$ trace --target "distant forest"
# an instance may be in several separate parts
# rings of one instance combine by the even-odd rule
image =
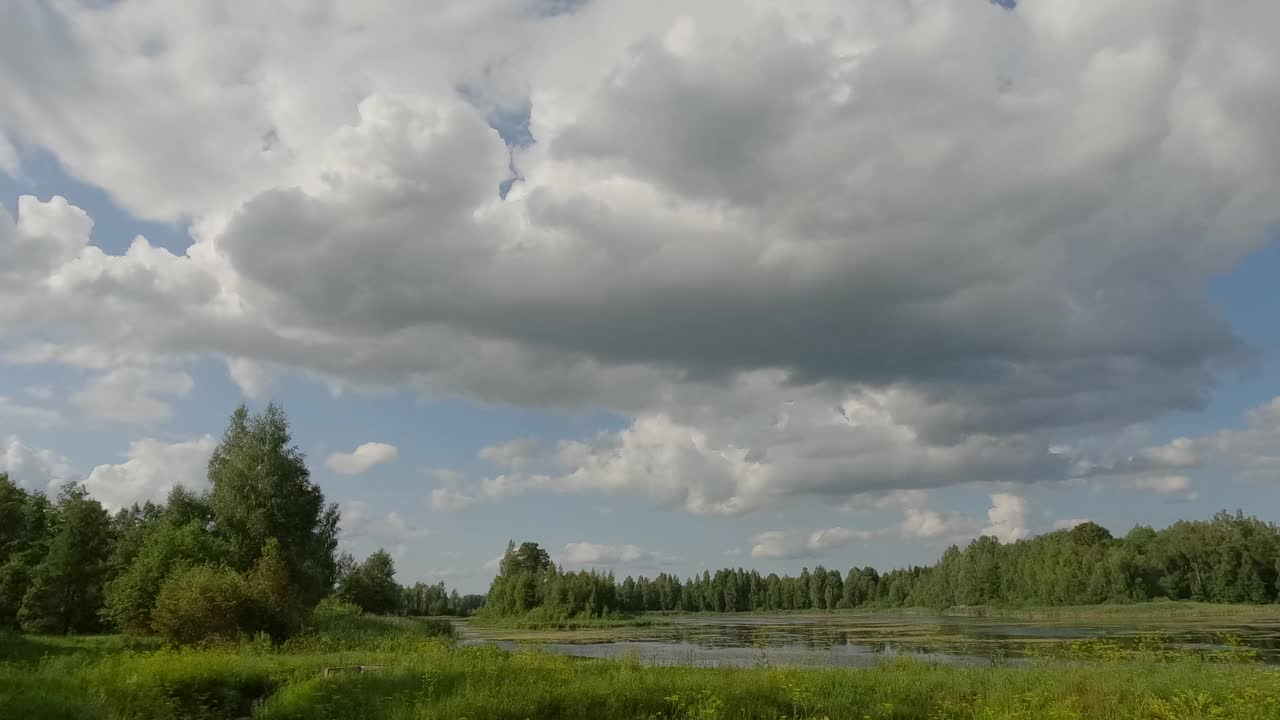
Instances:
[[[983,535],[963,548],[951,545],[934,565],[879,572],[871,567],[854,567],[844,572],[819,566],[794,576],[728,568],[683,579],[671,574],[617,580],[611,572],[562,570],[537,543],[510,544],[489,590],[485,613],[497,615],[539,615],[551,618],[606,615],[644,611],[694,611],[729,612],[884,607],[946,607],[983,605],[1050,606],[1137,602],[1164,598],[1219,603],[1276,603],[1280,569],[1280,529],[1274,524],[1223,510],[1208,521],[1180,521],[1162,530],[1138,525],[1121,539],[1093,522],[1011,543]]]

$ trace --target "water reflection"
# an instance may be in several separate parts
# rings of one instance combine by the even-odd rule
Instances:
[[[1124,647],[1136,647],[1141,638],[1159,634],[1172,647],[1203,651],[1227,649],[1222,637],[1235,636],[1244,646],[1256,649],[1264,662],[1280,665],[1280,620],[1236,622],[1219,620],[1069,621],[1022,621],[938,616],[836,613],[829,615],[741,616],[677,616],[650,627],[626,629],[624,639],[602,642],[557,642],[553,635],[539,646],[548,651],[584,657],[636,656],[645,663],[665,664],[754,666],[763,664],[856,667],[872,665],[891,657],[908,656],[936,662],[970,664],[1022,664],[1030,657],[1062,654],[1072,641],[1102,638]],[[463,630],[464,642],[495,642],[509,650],[523,644],[504,639],[501,633],[467,628]]]

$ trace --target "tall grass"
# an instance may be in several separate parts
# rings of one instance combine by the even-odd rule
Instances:
[[[812,616],[821,617],[846,615],[863,616],[885,615],[913,617],[947,616],[1022,619],[1092,619],[1096,618],[1175,619],[1210,618],[1271,619],[1280,620],[1280,604],[1239,604],[1170,600],[1154,600],[1143,602],[1069,606],[1018,606],[996,605],[955,606],[946,608],[910,607],[896,607],[885,605],[866,605],[855,608],[770,610],[741,611],[730,613],[710,611],[647,611],[637,618],[657,619],[687,616]]]
[[[1025,608],[981,606],[956,607],[945,610],[943,614],[959,616],[1041,620],[1050,619],[1180,619],[1207,618],[1272,619],[1280,620],[1280,604],[1254,605],[1209,603],[1187,601],[1160,600],[1131,604],[1108,604],[1077,606],[1042,606]]]
[[[1018,718],[1178,720],[1182,719],[1269,720],[1280,718],[1280,670],[1248,662],[1248,654],[1171,652],[1154,646],[1127,650],[1102,643],[1081,643],[1070,659],[1039,660],[1026,667],[960,667],[900,659],[866,670],[772,668],[732,669],[648,666],[634,660],[583,660],[536,651],[507,653],[490,646],[456,647],[396,621],[394,633],[362,635],[363,648],[271,647],[259,643],[194,650],[124,648],[110,637],[84,643],[83,652],[0,662],[0,719],[207,719],[314,720],[439,718],[480,720],[611,719],[669,720],[891,718],[929,720],[993,720]],[[324,675],[325,667],[374,666]]]

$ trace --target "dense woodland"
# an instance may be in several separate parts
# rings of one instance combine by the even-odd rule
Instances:
[[[458,597],[440,585],[398,586],[391,556],[380,550],[359,564],[348,555],[336,555],[340,512],[311,480],[303,456],[291,442],[286,415],[274,405],[253,416],[243,406],[237,409],[209,463],[210,490],[199,494],[177,487],[163,504],[147,503],[110,514],[78,484],[69,484],[52,500],[41,493],[26,491],[0,472],[0,630],[7,628],[36,633],[86,633],[112,630],[163,635],[180,643],[263,633],[278,639],[298,631],[319,601],[340,602],[372,613],[459,614],[470,612],[483,602],[483,596]]]
[[[1280,527],[1242,514],[1219,513],[1207,522],[1180,521],[1160,531],[1140,525],[1120,539],[1093,522],[1007,544],[984,535],[962,548],[950,546],[935,565],[879,572],[873,568],[854,567],[843,573],[819,566],[795,576],[762,575],[755,570],[725,569],[682,580],[671,574],[616,580],[612,574],[593,571],[566,571],[555,566],[546,552],[535,543],[510,544],[489,592],[486,612],[497,615],[537,614],[549,617],[597,616],[640,611],[701,611],[724,612],[886,607],[948,607],[992,604],[1026,606],[1082,605],[1109,602],[1137,602],[1162,598],[1224,603],[1276,603],[1280,569]]]
[[[791,577],[732,568],[683,579],[667,573],[618,581],[609,573],[560,569],[537,543],[510,544],[487,596],[450,593],[443,584],[397,585],[393,558],[381,549],[361,562],[336,552],[340,514],[311,480],[302,454],[291,442],[286,418],[279,408],[269,405],[260,415],[238,408],[209,462],[210,490],[199,494],[177,487],[163,504],[149,503],[110,514],[78,484],[69,484],[54,498],[24,490],[0,473],[0,627],[42,633],[130,632],[159,634],[181,642],[264,633],[278,639],[298,631],[320,601],[337,603],[367,612],[463,616],[480,610],[498,616],[537,614],[557,618],[649,611],[751,611],[922,606],[1095,604],[1164,598],[1226,603],[1275,603],[1280,569],[1280,532],[1274,524],[1223,511],[1207,522],[1179,522],[1159,531],[1141,525],[1119,539],[1094,522],[1008,544],[983,536],[963,548],[952,546],[935,565],[885,571],[855,567],[843,573],[818,566]]]

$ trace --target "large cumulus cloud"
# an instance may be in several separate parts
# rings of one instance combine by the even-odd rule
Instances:
[[[62,200],[21,200],[17,218],[0,217],[0,257],[9,260],[0,329],[16,343],[126,347],[169,358],[218,353],[238,367],[298,368],[341,382],[415,387],[430,394],[539,407],[606,407],[630,419],[625,430],[564,445],[543,467],[441,495],[450,507],[533,488],[634,492],[696,512],[746,512],[792,494],[835,496],[981,480],[1026,481],[1065,477],[1072,459],[1055,449],[1064,439],[1201,406],[1217,367],[1248,361],[1248,350],[1206,296],[1205,282],[1262,246],[1277,218],[1279,53],[1265,29],[1280,23],[1280,8],[1257,0],[1223,12],[1190,0],[1098,4],[1029,0],[1012,11],[985,2],[631,2],[599,0],[562,14],[526,2],[490,0],[429,9],[389,1],[350,9],[316,5],[292,19],[273,7],[178,12],[138,1],[94,9],[2,10],[26,38],[1,50],[0,88],[15,100],[0,116],[0,132],[53,150],[72,172],[105,188],[139,216],[189,219],[196,244],[179,256],[137,239],[125,256],[107,256],[89,242],[89,220]],[[528,143],[507,144],[494,116],[528,109]],[[1019,530],[1012,504],[998,522]]]

